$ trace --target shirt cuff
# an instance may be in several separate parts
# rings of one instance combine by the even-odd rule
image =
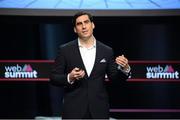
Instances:
[[[129,65],[128,64],[128,68],[127,69],[123,69],[122,66],[118,65],[117,69],[118,67],[118,70],[120,70],[127,75],[128,75],[131,69]]]
[[[74,82],[75,81],[70,81],[69,77],[69,73],[67,76],[67,80],[69,84],[73,84]]]

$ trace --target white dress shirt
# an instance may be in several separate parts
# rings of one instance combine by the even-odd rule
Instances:
[[[94,43],[91,47],[87,48],[82,45],[81,44],[78,38],[78,44],[81,56],[85,67],[86,71],[89,77],[90,75],[94,65],[96,53],[96,41],[94,38]]]

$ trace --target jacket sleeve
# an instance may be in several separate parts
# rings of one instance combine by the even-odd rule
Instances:
[[[112,49],[110,50],[109,51],[109,55],[108,59],[109,57],[108,61],[107,74],[107,75],[109,79],[113,81],[114,80],[121,80],[125,81],[129,76],[129,74],[125,74],[122,70],[118,69],[118,64],[115,63],[114,53]]]
[[[54,85],[63,86],[67,85],[69,84],[67,80],[67,73],[65,72],[66,70],[66,63],[65,52],[64,52],[62,47],[60,46],[58,50],[58,54],[52,67],[51,75],[50,76],[50,83]]]

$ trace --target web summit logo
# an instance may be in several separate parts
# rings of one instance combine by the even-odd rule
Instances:
[[[25,66],[21,66],[17,64],[16,66],[5,66],[5,75],[4,73],[6,79],[7,78],[37,78],[37,71],[32,69],[32,67],[28,64],[23,65]]]
[[[163,68],[162,66],[158,65],[159,66],[151,67],[146,67],[147,71],[146,76],[146,78],[151,78],[162,79],[160,78],[167,79],[179,79],[179,72],[174,70],[172,66],[171,65],[167,65]]]

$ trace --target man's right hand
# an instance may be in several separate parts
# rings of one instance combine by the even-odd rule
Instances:
[[[75,80],[79,80],[79,79],[84,77],[85,73],[85,71],[81,69],[76,67],[76,68],[73,69],[69,74],[69,78],[70,82],[74,82]]]

